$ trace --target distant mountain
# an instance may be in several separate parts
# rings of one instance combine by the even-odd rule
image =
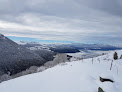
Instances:
[[[80,50],[98,50],[103,51],[114,50],[118,50],[122,49],[122,47],[115,46],[102,44],[71,44],[70,46]]]
[[[74,53],[82,51],[93,50],[103,51],[114,50],[118,50],[122,49],[122,47],[108,45],[102,44],[84,44],[78,43],[64,44],[44,44],[36,42],[22,42],[21,40],[21,44],[19,41],[19,44],[27,48],[34,48],[32,49],[37,48],[38,48],[38,47],[42,49],[45,49],[53,51],[57,53]]]
[[[56,53],[72,53],[81,52],[76,48],[72,47],[68,44],[46,44],[34,42],[24,42],[22,41],[17,43],[24,47],[34,49],[35,47],[35,49],[39,48],[40,50],[42,49],[45,50],[43,49],[50,51],[52,51]]]
[[[26,48],[19,45],[6,37],[4,35],[0,34],[0,72],[6,73],[11,72],[9,73],[14,74],[26,69],[30,67],[31,66],[39,66],[45,63],[47,61],[44,59],[34,52],[33,52]]]
[[[50,50],[48,50],[50,49],[42,45],[40,46],[26,47],[26,48],[34,52],[43,58],[47,61],[50,61],[54,59],[54,55],[56,55],[56,53]]]
[[[53,51],[51,51],[47,45],[36,43],[38,42],[27,42],[21,41],[17,44],[21,45],[21,46],[26,48],[34,52],[43,58],[48,61],[50,61],[54,59],[54,55],[55,55],[57,54]]]

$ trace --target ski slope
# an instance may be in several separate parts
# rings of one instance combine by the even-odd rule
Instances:
[[[112,70],[110,70],[111,63],[113,58],[113,53],[116,51],[113,51],[109,53],[109,54],[97,57],[92,59],[92,58],[87,59],[78,61],[69,62],[60,64],[52,68],[50,68],[42,72],[37,73],[24,76],[14,79],[4,82],[0,84],[0,92],[98,92],[98,88],[100,87],[106,92],[122,92],[122,72],[121,74],[122,68],[122,59],[114,60],[113,63]],[[100,82],[99,78],[100,76],[104,78],[109,78],[113,80],[114,82],[115,83],[107,82]],[[122,53],[122,50],[118,50],[120,51],[117,51],[119,58]]]

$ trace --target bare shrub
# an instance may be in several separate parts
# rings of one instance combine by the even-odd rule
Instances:
[[[37,72],[37,68],[39,67],[35,66],[31,66],[30,68],[25,70],[25,71],[20,72],[14,75],[11,76],[14,78],[22,76],[29,74],[36,73]]]
[[[37,72],[41,72],[47,69],[47,67],[43,66],[42,66],[38,68],[37,71]]]

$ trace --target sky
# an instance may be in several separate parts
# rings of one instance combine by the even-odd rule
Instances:
[[[0,33],[1,33],[15,41],[21,40],[28,41],[49,41],[54,42],[52,41],[65,42],[88,43],[98,43],[107,44],[122,45],[122,0],[0,0]]]

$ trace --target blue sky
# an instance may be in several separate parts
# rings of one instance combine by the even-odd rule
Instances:
[[[34,42],[47,43],[76,43],[72,41],[68,41],[54,40],[42,40],[35,38],[22,37],[8,36],[7,37],[12,40],[17,42],[21,41],[30,42]]]
[[[78,43],[91,44],[108,44],[106,42],[104,43],[105,42],[95,41],[90,41],[92,40],[79,42],[71,41],[67,41],[63,40],[65,41],[61,40],[43,40],[36,38],[22,37],[8,36],[7,35],[8,38],[16,42],[24,41],[25,42],[33,42],[46,43]],[[110,43],[110,45],[114,45],[112,44]]]
[[[41,41],[54,42],[52,41],[65,42],[88,43],[98,43],[109,44],[122,45],[122,12],[121,13],[122,5],[122,1],[120,0],[0,0],[0,33],[4,34],[6,36],[10,37],[15,40],[22,40]]]

